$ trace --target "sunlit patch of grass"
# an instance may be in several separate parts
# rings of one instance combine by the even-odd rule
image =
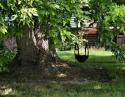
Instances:
[[[60,51],[58,52],[58,56],[63,60],[75,65],[84,67],[88,67],[103,68],[107,68],[112,69],[110,68],[115,69],[124,69],[125,67],[125,63],[121,63],[113,56],[112,52],[103,50],[102,48],[101,50],[95,49],[90,49],[89,52],[89,57],[87,61],[83,63],[79,63],[75,58],[74,56],[74,52],[73,50],[69,51]],[[83,51],[83,49],[82,51],[81,53],[84,54],[82,53]]]
[[[95,50],[91,49],[89,51],[89,57],[88,62],[94,61],[97,62],[95,61],[99,62],[97,61],[103,62],[101,61],[105,62],[109,62],[113,61],[116,62],[115,56],[114,58],[113,55],[110,51],[99,50]],[[68,61],[72,61],[75,60],[74,53],[74,51],[72,50],[68,51],[59,51],[58,53],[59,57],[63,59]],[[85,51],[81,51],[81,54],[85,54],[83,52]]]

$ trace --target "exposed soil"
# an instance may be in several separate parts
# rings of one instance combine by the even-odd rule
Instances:
[[[5,75],[0,76],[0,81],[4,81],[8,79],[9,82],[9,79],[14,79],[10,81],[23,82],[38,82],[49,81],[47,80],[52,81],[80,81],[78,82],[83,81],[92,81],[90,80],[96,81],[107,82],[111,82],[112,80],[112,78],[108,70],[104,69],[88,68],[82,68],[77,66],[71,65],[69,65],[65,63],[55,63],[57,64],[53,63],[51,67],[45,68],[47,69],[43,72],[40,66],[34,66],[36,65],[21,67],[20,66],[17,70],[16,68],[16,72],[9,73]]]

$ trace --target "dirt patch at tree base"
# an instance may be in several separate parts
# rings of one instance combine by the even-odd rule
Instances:
[[[46,79],[61,80],[65,81],[69,80],[76,81],[81,81],[92,80],[104,82],[108,82],[112,81],[112,78],[109,71],[106,69],[89,68],[86,68],[78,67],[70,65],[70,66],[66,64],[63,64],[59,66],[58,64],[57,67],[51,69],[56,69],[55,71],[53,70],[55,72],[50,72],[47,77],[46,75],[44,78]]]
[[[75,81],[73,82],[77,81],[81,82],[82,81],[90,81],[90,80],[94,81],[107,82],[111,82],[112,80],[112,78],[108,70],[104,69],[88,68],[84,68],[76,66],[66,64],[66,63],[54,63],[49,67],[48,67],[43,71],[40,66],[30,65],[32,66],[28,65],[24,67],[23,66],[18,68],[17,70],[16,68],[16,72],[9,73],[9,75],[7,74],[6,78],[3,76],[0,77],[1,81],[3,81],[7,79],[5,78],[12,79],[14,80],[12,81],[21,82],[36,82],[49,81],[47,80],[52,81]],[[8,76],[10,77],[7,77]]]

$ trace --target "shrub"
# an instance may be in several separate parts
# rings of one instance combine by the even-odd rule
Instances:
[[[0,49],[0,72],[5,72],[9,71],[8,68],[9,63],[11,62],[14,57],[15,57],[16,53],[11,51],[7,49]]]

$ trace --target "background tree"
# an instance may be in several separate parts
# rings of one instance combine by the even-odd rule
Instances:
[[[107,48],[111,50],[114,54],[120,61],[124,61],[125,59],[125,53],[124,48],[125,48],[123,44],[120,44],[115,41],[117,41],[116,38],[119,33],[123,33],[124,35],[125,28],[124,23],[125,25],[124,19],[125,21],[124,16],[125,16],[124,7],[124,1],[122,0],[121,1],[115,0],[111,1],[113,0],[90,0],[90,4],[91,12],[91,18],[95,20],[97,23],[97,32],[99,39],[100,43]],[[112,29],[110,28],[113,27]]]

